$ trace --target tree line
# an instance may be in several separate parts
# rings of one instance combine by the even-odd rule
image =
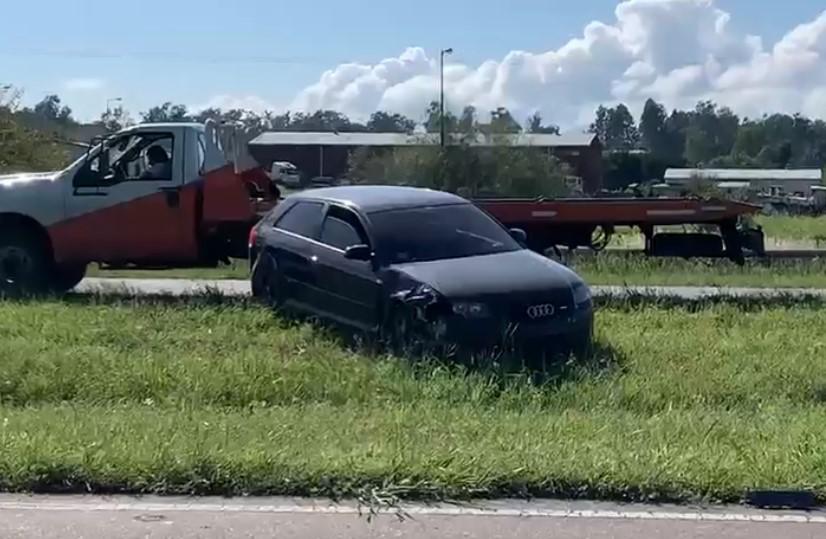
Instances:
[[[730,109],[709,101],[700,101],[692,111],[674,110],[668,113],[663,105],[649,98],[645,105],[638,124],[626,105],[620,104],[611,108],[600,106],[589,131],[598,134],[609,153],[606,158],[605,185],[609,188],[622,188],[633,182],[661,178],[666,167],[741,168],[822,168],[826,163],[826,122],[800,115],[774,114],[756,118],[741,118]]]
[[[598,108],[589,131],[598,135],[605,148],[605,186],[610,189],[623,189],[631,183],[658,180],[667,167],[744,168],[820,168],[826,164],[826,122],[798,115],[774,114],[756,118],[741,118],[730,109],[709,101],[700,101],[693,110],[668,110],[661,104],[649,98],[638,121],[625,104]],[[336,110],[319,110],[312,112],[256,113],[249,110],[210,108],[193,112],[186,105],[167,102],[137,114],[139,122],[203,122],[209,119],[242,124],[263,130],[290,131],[379,132],[412,133],[419,128],[432,133],[439,132],[441,121],[438,102],[433,101],[425,110],[421,122],[400,114],[383,111],[374,112],[365,122],[356,121]],[[7,95],[5,101],[0,95],[0,109],[5,111],[7,121],[14,119],[26,128],[70,138],[85,140],[83,128],[91,127],[104,132],[112,132],[135,123],[135,119],[121,106],[110,108],[91,124],[82,124],[74,119],[72,111],[57,95],[49,95],[32,107],[20,107]],[[520,121],[504,106],[485,112],[468,105],[458,114],[446,112],[444,120],[447,131],[453,133],[559,133],[558,125],[546,122],[538,113]]]

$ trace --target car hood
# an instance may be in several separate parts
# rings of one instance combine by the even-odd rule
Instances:
[[[8,187],[41,181],[53,181],[59,174],[59,172],[43,172],[41,173],[18,173],[14,174],[0,175],[0,186],[4,187]]]
[[[547,258],[528,250],[521,250],[511,252],[471,257],[394,265],[393,269],[420,283],[428,285],[444,296],[450,298],[461,298],[499,295],[520,292],[545,291],[556,288],[569,287],[581,280],[572,270]]]

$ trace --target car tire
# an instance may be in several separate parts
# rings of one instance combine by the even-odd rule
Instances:
[[[73,289],[82,281],[86,274],[87,267],[84,263],[83,265],[61,266],[55,268],[50,283],[51,287],[56,293],[61,294],[65,293]]]
[[[251,276],[251,287],[253,296],[266,305],[275,309],[280,308],[283,304],[284,300],[283,281],[276,263],[270,254],[264,252],[259,256],[254,265]]]
[[[48,288],[50,260],[46,249],[36,234],[25,229],[13,228],[5,231],[0,231],[0,297],[21,297],[41,294],[47,292]]]
[[[588,330],[580,331],[573,334],[570,338],[570,353],[578,360],[585,361],[591,358],[594,352],[593,341],[593,331],[589,328]]]
[[[385,337],[385,341],[391,353],[400,357],[416,356],[421,355],[424,351],[423,343],[416,337],[416,325],[413,313],[402,305],[394,305],[390,308],[384,331]]]

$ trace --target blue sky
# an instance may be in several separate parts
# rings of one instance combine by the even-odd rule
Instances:
[[[431,56],[445,45],[457,49],[453,60],[474,67],[488,59],[500,60],[512,49],[539,52],[557,49],[573,38],[582,36],[583,28],[594,19],[614,24],[616,0],[419,0],[410,3],[393,0],[232,0],[114,2],[93,0],[48,0],[6,3],[3,10],[6,17],[0,37],[0,84],[12,84],[24,90],[26,102],[36,101],[48,93],[58,93],[84,120],[98,115],[108,97],[124,97],[126,107],[134,112],[166,100],[196,105],[208,103],[215,96],[255,96],[276,107],[286,107],[302,89],[316,82],[323,71],[349,61],[371,64],[388,57],[397,57],[406,47],[420,46]],[[718,0],[714,5],[732,14],[731,23],[738,32],[760,35],[769,46],[798,24],[814,20],[826,7],[822,0]]]

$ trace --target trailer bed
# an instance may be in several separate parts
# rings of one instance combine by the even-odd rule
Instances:
[[[764,252],[764,240],[762,230],[743,224],[742,217],[758,214],[762,207],[742,202],[693,198],[593,198],[571,199],[505,199],[484,198],[473,200],[477,205],[508,227],[524,229],[528,238],[528,247],[539,252],[545,252],[549,249],[588,247],[595,250],[601,250],[607,247],[617,226],[637,227],[645,237],[645,253],[652,256],[713,257],[727,257],[739,263],[744,263],[744,249],[761,256]],[[681,234],[658,232],[656,228],[670,225],[705,225],[705,229],[717,226],[719,234],[711,233],[707,230]]]
[[[593,224],[610,224],[616,226],[659,226],[683,224],[717,223],[759,213],[760,206],[735,201],[676,198],[583,198],[579,199],[476,199],[475,203],[503,222]]]

